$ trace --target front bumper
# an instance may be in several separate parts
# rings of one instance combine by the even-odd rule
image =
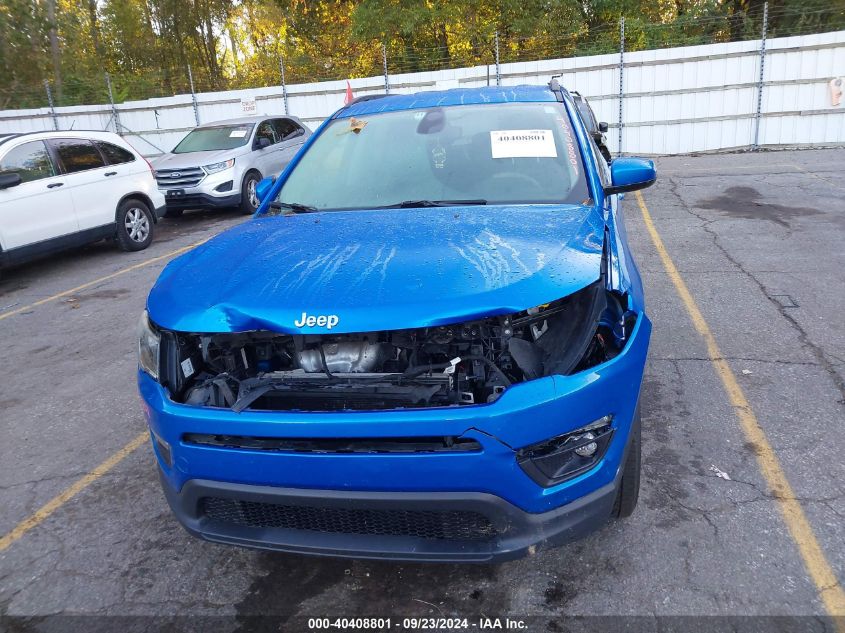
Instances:
[[[248,547],[321,556],[439,562],[499,562],[520,557],[539,548],[552,547],[581,537],[599,528],[611,515],[621,474],[612,482],[565,506],[539,514],[528,513],[498,497],[487,493],[421,492],[355,492],[254,486],[204,480],[191,480],[177,493],[162,474],[162,485],[173,512],[189,533],[205,540]],[[462,525],[460,537],[450,534],[438,516],[454,524],[457,516],[482,516],[487,520],[476,535],[470,533],[470,526]],[[224,521],[218,518],[221,513],[207,513],[206,499],[233,501]],[[296,529],[304,519],[313,523],[313,529]],[[387,533],[393,524],[404,526],[402,533]],[[262,513],[262,507],[285,509],[268,515]]]
[[[642,314],[624,351],[612,360],[572,376],[551,376],[514,385],[494,403],[444,408],[318,413],[225,410],[184,405],[171,401],[163,388],[144,373],[139,373],[139,385],[160,468],[164,490],[177,517],[190,532],[209,540],[316,554],[439,560],[497,560],[521,555],[533,544],[559,544],[595,528],[610,515],[635,414],[652,324]],[[509,530],[496,529],[494,539],[468,541],[381,533],[377,535],[315,529],[291,529],[286,521],[250,522],[236,512],[223,522],[205,512],[199,500],[208,497],[286,506],[343,507],[353,510],[391,509],[406,513],[418,508],[474,508],[494,526],[512,526]],[[191,444],[182,438],[190,433],[286,438],[380,438],[452,436],[476,440],[482,449],[466,453],[374,454],[275,452]],[[517,463],[516,450],[572,431],[608,414],[613,414],[614,436],[604,456],[591,470],[551,487],[541,487]],[[169,447],[170,459],[156,445],[159,439]]]
[[[241,186],[243,175],[242,170],[237,164],[235,167],[211,174],[204,175],[200,181],[192,186],[163,186],[159,183],[158,191],[164,196],[167,208],[171,210],[182,209],[205,209],[238,206],[241,202]]]
[[[241,203],[241,196],[240,192],[221,196],[202,193],[193,193],[186,189],[185,192],[178,195],[174,195],[170,192],[165,192],[166,209],[200,209],[219,208],[236,206]]]

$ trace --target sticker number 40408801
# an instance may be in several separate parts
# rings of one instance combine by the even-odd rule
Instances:
[[[492,158],[548,157],[557,158],[557,154],[553,131],[549,129],[525,129],[523,130],[498,130],[490,132]]]

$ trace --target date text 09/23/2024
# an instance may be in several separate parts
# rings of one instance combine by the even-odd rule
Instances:
[[[527,624],[524,620],[516,618],[503,618],[481,616],[475,619],[456,617],[419,617],[397,619],[376,617],[340,618],[308,618],[308,630],[390,630],[394,628],[404,630],[466,630],[470,629],[487,630],[527,630]]]

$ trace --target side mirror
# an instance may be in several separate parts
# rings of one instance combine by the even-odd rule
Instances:
[[[604,133],[608,132],[609,127],[607,122],[599,122],[598,124],[598,128],[599,132]]]
[[[256,195],[259,201],[263,202],[273,185],[275,181],[275,177],[266,177],[259,181],[256,185],[255,189]]]
[[[257,149],[263,149],[269,147],[272,143],[269,138],[263,137],[259,137],[256,141]]]
[[[19,173],[15,172],[7,172],[5,173],[0,173],[0,189],[5,189],[19,185],[22,183],[22,179]]]
[[[656,171],[652,160],[639,158],[620,157],[613,160],[610,166],[612,185],[604,188],[605,195],[610,195],[647,188],[656,182]]]

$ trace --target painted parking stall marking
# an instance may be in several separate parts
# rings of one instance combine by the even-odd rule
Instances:
[[[759,447],[757,458],[759,468],[773,497],[777,503],[790,534],[798,549],[804,564],[828,613],[832,616],[845,616],[845,593],[824,553],[799,501],[796,497],[774,450],[753,411],[728,362],[724,357],[696,302],[670,256],[655,226],[641,192],[635,193],[645,226],[664,267],[684,305],[696,330],[705,341],[708,356],[721,382],[747,440]],[[845,618],[839,617],[834,624],[839,633],[845,633]]]
[[[110,274],[85,283],[65,291],[60,292],[42,299],[15,309],[0,313],[0,321],[15,315],[27,312],[37,307],[77,293],[115,278],[150,265],[182,254],[204,243],[207,240],[202,240],[186,246],[156,257],[148,259]]]
[[[128,456],[147,441],[149,433],[145,431],[139,434],[123,447],[59,494],[46,503],[34,513],[22,521],[14,528],[0,539],[0,552],[4,551],[15,542],[47,519],[57,510],[92,484],[110,471]]]

